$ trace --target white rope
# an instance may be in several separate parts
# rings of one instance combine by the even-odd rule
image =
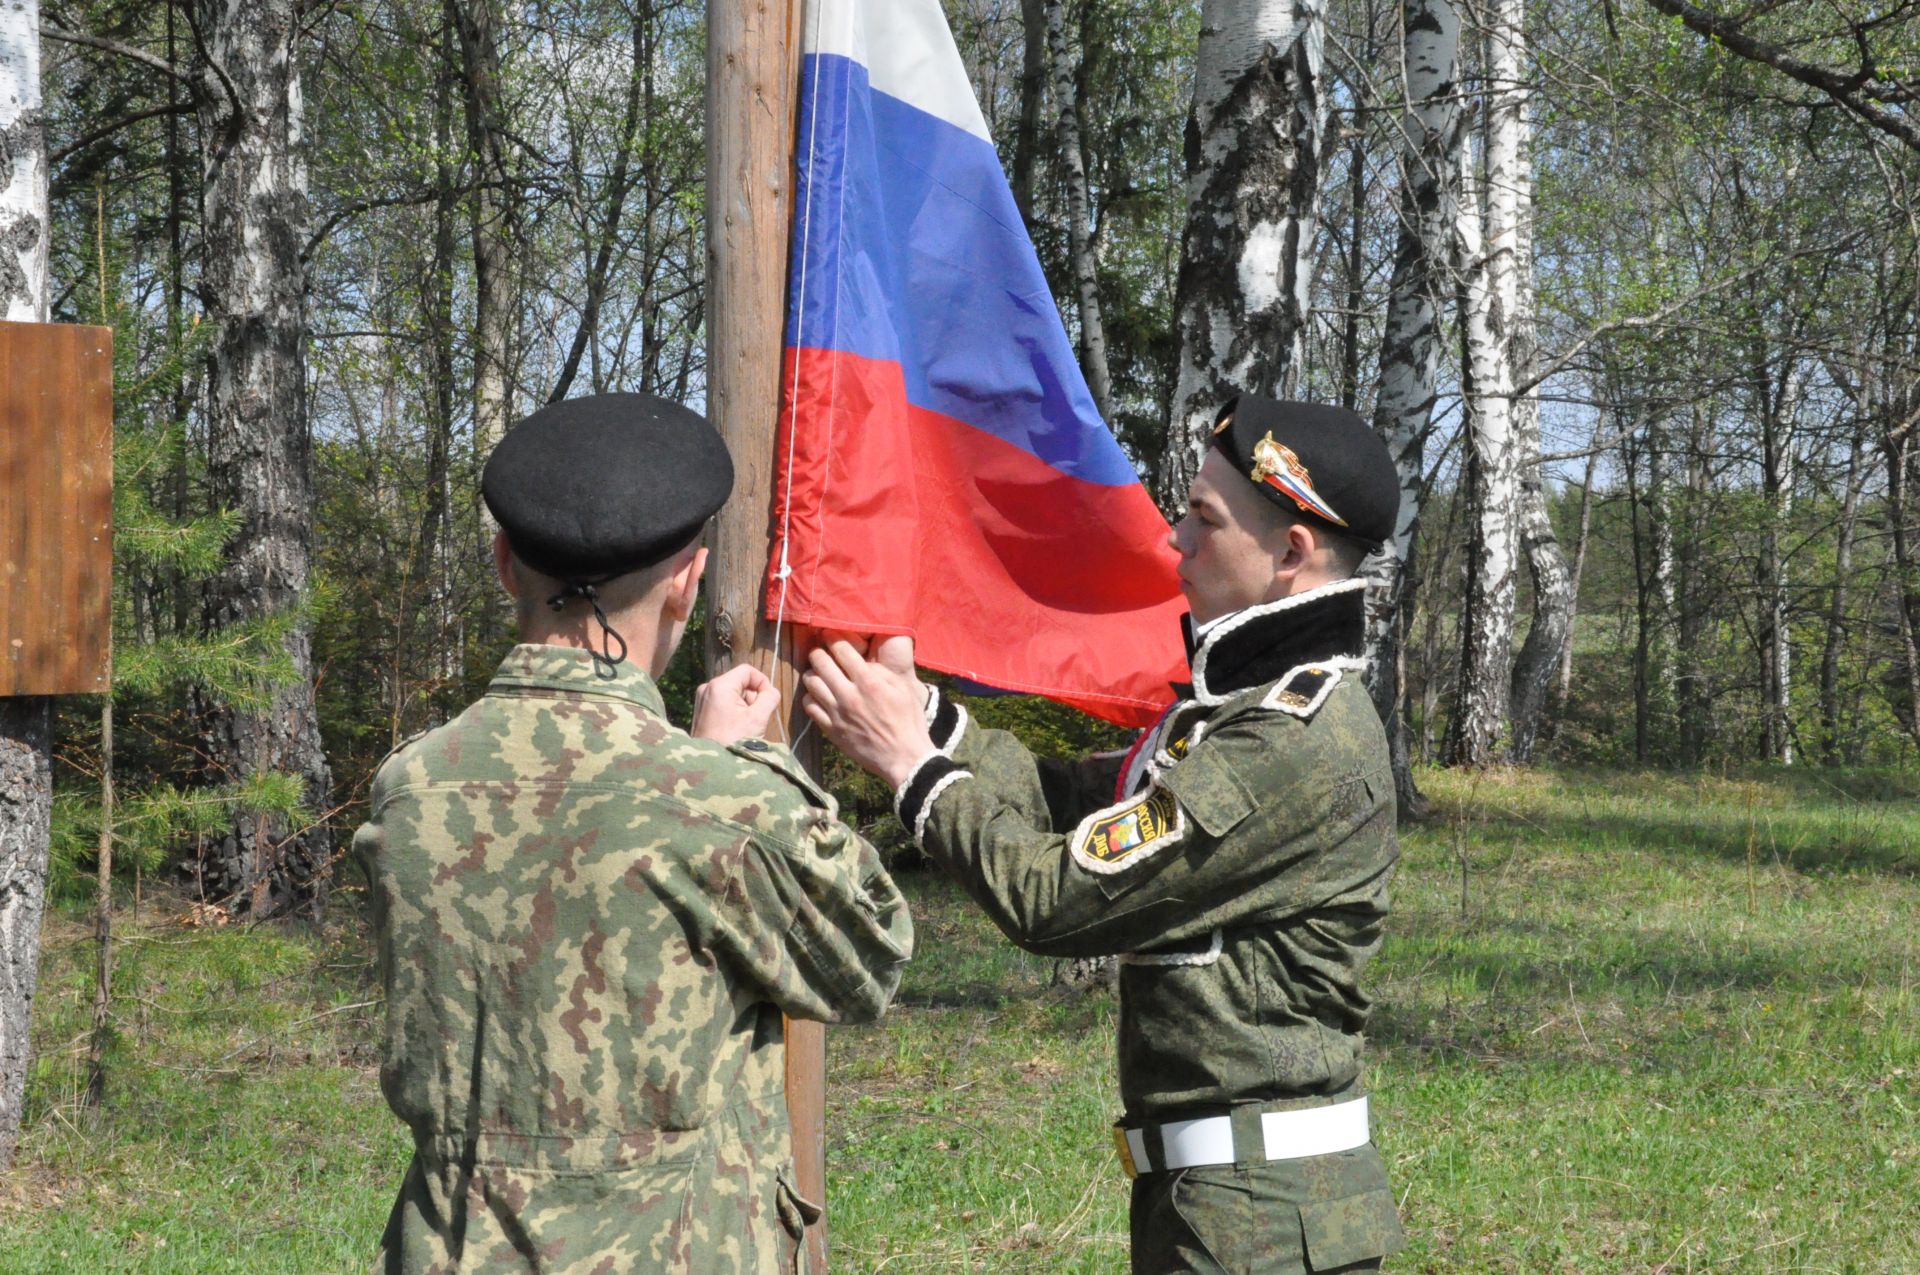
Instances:
[[[785,466],[786,485],[779,530],[780,562],[775,577],[780,583],[773,641],[776,659],[781,659],[785,612],[792,573],[790,558],[790,532],[792,516],[793,467],[797,446],[797,391],[801,360],[796,352],[787,405],[788,453]],[[815,189],[812,172],[821,96],[817,62],[814,69],[813,95],[808,123],[808,170],[805,201],[802,206],[800,268],[795,300],[796,331],[800,316],[804,315],[807,292],[812,203]],[[811,0],[805,5],[812,25],[807,42],[817,48],[821,3],[817,0]],[[796,747],[811,725],[811,719],[799,734],[788,741],[790,747]],[[802,54],[803,80],[807,47],[803,44]],[[789,711],[798,710],[798,694]]]

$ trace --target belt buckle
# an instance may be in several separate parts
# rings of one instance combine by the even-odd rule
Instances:
[[[1139,1170],[1134,1160],[1131,1147],[1127,1138],[1127,1131],[1123,1126],[1115,1125],[1112,1131],[1115,1144],[1126,1177],[1131,1181],[1139,1177]]]

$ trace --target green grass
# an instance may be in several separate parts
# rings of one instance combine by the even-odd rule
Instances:
[[[1890,773],[1758,772],[1727,777],[1564,771],[1424,776],[1439,815],[1407,838],[1389,937],[1378,965],[1371,1075],[1377,1131],[1414,1242],[1390,1270],[1448,1272],[1920,1272],[1920,777]],[[405,1139],[380,1102],[372,1064],[377,1017],[360,932],[345,922],[322,934],[190,930],[151,918],[121,952],[114,1083],[104,1112],[79,1103],[91,974],[87,929],[76,919],[50,927],[28,1132],[19,1169],[0,1185],[0,1272],[330,1272],[363,1271],[406,1157]],[[948,883],[912,877],[921,952],[886,1023],[830,1033],[829,1167],[836,1270],[1113,1272],[1126,1269],[1126,1187],[1110,1150],[1114,1008],[1109,994],[1052,987],[1053,964],[1010,950]]]
[[[378,1011],[358,927],[293,935],[270,929],[192,930],[153,916],[124,925],[131,940],[118,947],[114,1041],[106,1105],[93,1111],[82,1102],[93,977],[91,927],[63,918],[48,926],[36,1020],[36,1058],[29,1092],[28,1129],[15,1170],[0,1190],[0,1271],[15,1275],[127,1272],[192,1275],[365,1271],[407,1152],[407,1139],[378,1094],[374,1047]]]

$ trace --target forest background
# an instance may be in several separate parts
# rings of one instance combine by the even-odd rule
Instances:
[[[1178,511],[1200,421],[1229,384],[1348,404],[1377,423],[1404,481],[1402,534],[1375,564],[1375,698],[1393,725],[1404,815],[1420,817],[1433,766],[1597,765],[1745,774],[1757,765],[1911,775],[1920,757],[1920,588],[1914,490],[1920,475],[1920,131],[1906,114],[1919,85],[1920,5],[1682,3],[1678,0],[1266,0],[1172,0],[949,0],[946,9],[1096,398],[1163,508]],[[474,697],[512,636],[487,558],[478,466],[512,419],[567,395],[630,388],[703,403],[706,329],[705,6],[690,0],[179,0],[41,0],[46,308],[53,320],[111,324],[117,355],[116,694],[54,710],[48,897],[74,906],[100,888],[101,919],[156,889],[207,925],[321,911],[357,881],[340,856],[380,757]],[[1104,742],[1103,728],[1046,705],[1009,700],[990,709],[1057,750]],[[884,795],[842,767],[833,772],[851,814],[888,839]],[[700,671],[697,633],[667,680],[682,712]],[[89,1051],[103,1087],[116,1032],[102,1007]],[[6,121],[9,165],[29,137]]]

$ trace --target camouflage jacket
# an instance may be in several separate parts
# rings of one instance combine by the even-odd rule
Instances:
[[[1144,1125],[1226,1113],[1250,1104],[1269,1111],[1360,1096],[1362,1050],[1370,1006],[1361,975],[1379,946],[1397,850],[1393,785],[1385,733],[1359,676],[1364,594],[1357,579],[1238,613],[1203,629],[1192,657],[1193,686],[1130,751],[1067,764],[1037,759],[1008,734],[972,726],[952,704],[939,704],[933,732],[942,752],[924,760],[898,793],[897,810],[924,849],[948,865],[1001,929],[1024,949],[1052,956],[1120,955],[1119,1085],[1127,1125]],[[1325,1194],[1375,1195],[1385,1210],[1381,1253],[1398,1240],[1379,1160],[1369,1149],[1353,1172],[1318,1176]]]
[[[381,1083],[390,1106],[412,1129],[417,1150],[384,1236],[380,1269],[412,1275],[519,1275],[536,1272],[771,1271],[789,1263],[807,1206],[790,1189],[782,1014],[826,1021],[872,1020],[889,1002],[912,943],[907,907],[871,848],[847,828],[787,751],[755,740],[729,748],[690,737],[668,724],[657,686],[631,663],[602,680],[586,651],[524,644],[508,654],[486,695],[451,722],[400,749],[381,767],[355,847],[368,868],[388,1004]]]

